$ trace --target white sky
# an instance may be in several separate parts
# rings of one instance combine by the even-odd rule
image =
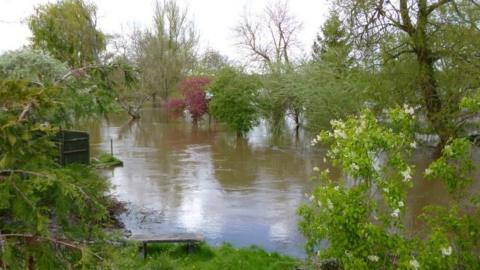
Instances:
[[[238,23],[245,9],[256,13],[262,11],[266,4],[274,0],[176,0],[181,6],[188,7],[189,13],[195,24],[200,37],[200,48],[212,48],[229,57],[237,60],[242,59],[242,53],[239,48],[235,46],[235,38],[232,30]],[[128,29],[133,24],[144,27],[149,27],[152,23],[154,0],[89,0],[98,6],[98,25],[101,30],[108,34],[122,33],[122,29]],[[0,43],[0,52],[16,49],[28,44],[28,39],[31,34],[24,21],[26,17],[33,13],[33,9],[35,5],[57,1],[51,0],[0,0],[0,35],[2,39]],[[327,0],[290,0],[289,4],[292,14],[303,23],[303,29],[298,38],[303,44],[304,52],[308,55],[316,34],[328,13],[328,5]]]

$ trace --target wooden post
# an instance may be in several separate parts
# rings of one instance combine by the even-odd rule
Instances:
[[[111,156],[113,156],[113,140],[114,139],[110,138],[110,144]]]
[[[145,260],[147,256],[147,242],[143,242],[143,259]]]

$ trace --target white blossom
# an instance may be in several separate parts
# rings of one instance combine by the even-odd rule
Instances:
[[[322,206],[322,202],[320,200],[317,202],[319,207],[321,208]]]
[[[310,195],[309,200],[312,201],[315,199],[314,195],[312,195],[314,194]]]
[[[335,191],[339,191],[340,187],[339,186],[335,186],[334,189]]]
[[[350,169],[354,171],[358,171],[359,170],[359,166],[355,163],[352,163],[350,167]]]
[[[448,248],[443,248],[442,246],[441,251],[443,256],[450,256],[452,253],[452,247],[450,246],[446,247]]]
[[[368,259],[373,262],[378,262],[379,261],[379,257],[375,255],[370,255],[369,254]]]
[[[410,265],[416,270],[420,268],[420,265],[418,261],[414,258],[413,259],[409,261]]]
[[[327,160],[324,156],[323,161],[325,163],[327,163]]]
[[[389,193],[389,188],[383,188],[383,190],[385,193]]]
[[[398,218],[400,213],[400,208],[399,210],[398,208],[394,210],[391,214],[392,217],[397,218]]]
[[[315,167],[317,166],[313,167],[313,171],[318,172],[320,171],[319,167]]]
[[[399,207],[404,207],[404,205],[403,201],[399,201],[398,204]]]
[[[401,172],[401,173],[403,177],[403,181],[406,182],[410,181],[412,179],[411,172],[411,168],[409,167],[407,167],[406,170]]]
[[[334,136],[335,138],[339,138],[346,139],[347,136],[344,131],[339,129],[335,129],[334,132]]]
[[[409,106],[410,105],[404,104],[403,108],[404,108],[405,113],[410,114],[408,115],[413,115],[415,112],[414,108]]]
[[[444,150],[444,153],[448,155],[452,155],[453,154],[453,150],[451,146],[452,145],[447,145],[446,147],[445,145],[443,152]]]
[[[410,145],[410,147],[414,149],[417,148],[417,144],[414,140]]]
[[[330,172],[330,170],[328,168],[323,171],[327,174],[331,173]]]
[[[429,168],[428,167],[425,171],[425,175],[427,175],[427,176],[431,174],[433,171]]]

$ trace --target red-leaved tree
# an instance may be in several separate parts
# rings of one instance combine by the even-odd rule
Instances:
[[[210,82],[210,78],[203,76],[196,76],[185,79],[181,82],[180,87],[180,92],[184,94],[185,107],[191,115],[192,120],[194,124],[197,124],[198,120],[202,118],[203,115],[207,113],[208,109],[208,101],[206,97],[206,88]]]
[[[170,98],[167,103],[166,106],[168,113],[169,113],[175,117],[180,117],[183,113],[186,107],[185,101],[184,99],[176,98]]]

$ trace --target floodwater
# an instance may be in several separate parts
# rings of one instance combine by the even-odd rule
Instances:
[[[130,123],[125,115],[115,116],[86,125],[89,132],[93,157],[101,152],[110,152],[110,139],[112,139],[114,155],[124,162],[124,166],[105,173],[114,186],[113,192],[119,200],[127,203],[128,212],[121,217],[127,229],[136,234],[179,232],[202,233],[210,244],[229,242],[236,246],[258,245],[268,250],[299,257],[304,256],[302,235],[297,230],[298,219],[296,212],[299,205],[305,201],[305,193],[311,192],[312,184],[309,179],[313,168],[322,160],[322,153],[309,151],[308,143],[296,142],[294,136],[288,135],[273,142],[264,124],[249,132],[247,139],[237,139],[235,135],[225,131],[219,125],[209,124],[207,120],[195,129],[189,121],[167,119],[160,109],[146,108],[138,122]]]
[[[292,128],[286,123],[286,135],[274,140],[263,123],[250,132],[246,139],[237,139],[235,135],[227,132],[218,125],[205,121],[195,129],[189,121],[167,119],[159,108],[146,108],[138,122],[130,123],[125,115],[115,116],[85,125],[84,129],[89,130],[93,157],[101,152],[110,152],[110,140],[112,140],[114,154],[124,162],[124,166],[104,172],[114,186],[112,193],[121,201],[126,202],[128,211],[120,217],[127,229],[136,234],[144,234],[190,232],[203,234],[208,242],[215,245],[224,242],[229,242],[238,247],[257,245],[269,251],[275,251],[301,258],[305,256],[303,246],[305,242],[297,227],[298,221],[296,210],[301,203],[306,201],[305,193],[311,193],[314,183],[309,180],[314,166],[325,167],[322,161],[325,149],[309,149],[309,139],[304,139],[302,133],[297,140],[291,133]],[[428,182],[417,177],[407,203],[409,210],[406,218],[407,226],[412,232],[422,227],[416,217],[425,205],[432,203],[443,205],[449,204],[447,192],[440,183]],[[423,171],[431,159],[431,151],[421,149],[412,157],[418,171]]]

